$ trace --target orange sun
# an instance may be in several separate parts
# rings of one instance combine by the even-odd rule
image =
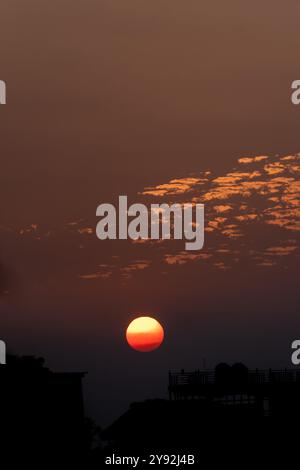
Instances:
[[[154,350],[160,346],[164,338],[164,332],[163,328],[159,322],[153,318],[147,316],[143,316],[137,318],[130,323],[126,331],[126,338],[129,345],[134,349],[141,352],[149,352]]]

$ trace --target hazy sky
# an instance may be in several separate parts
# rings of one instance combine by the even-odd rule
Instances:
[[[290,342],[299,335],[298,305],[299,227],[299,145],[300,107],[290,104],[291,82],[299,77],[299,2],[257,1],[189,1],[59,0],[2,0],[0,8],[0,78],[7,82],[7,106],[0,106],[0,216],[0,335],[14,352],[46,355],[49,364],[59,370],[87,370],[86,386],[87,410],[104,423],[124,410],[130,401],[165,394],[168,368],[201,368],[203,356],[211,367],[220,360],[242,360],[253,366],[290,366]],[[174,180],[180,180],[172,195],[166,190],[159,202],[190,200],[221,192],[220,199],[207,199],[207,236],[202,258],[188,259],[180,244],[156,246],[133,244],[129,242],[101,242],[95,238],[96,208],[101,202],[115,202],[120,194],[127,194],[132,201],[153,199],[141,193]],[[124,329],[137,312],[151,313],[162,321],[167,335],[163,347],[152,354],[142,355],[129,350],[124,340]],[[182,193],[184,178],[199,178],[209,171],[203,187],[193,183]],[[238,158],[264,155],[269,159],[238,163]],[[286,178],[274,183],[273,178]]]

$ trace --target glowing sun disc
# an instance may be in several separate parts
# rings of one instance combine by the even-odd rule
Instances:
[[[142,316],[133,320],[129,325],[126,331],[126,338],[129,345],[134,349],[141,352],[149,352],[154,350],[158,348],[161,344],[164,338],[164,332],[163,328],[159,322],[155,319],[151,317],[146,316]]]

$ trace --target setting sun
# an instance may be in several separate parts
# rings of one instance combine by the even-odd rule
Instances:
[[[161,344],[164,338],[164,332],[163,328],[159,322],[153,318],[147,316],[143,316],[137,318],[130,323],[126,331],[126,338],[129,345],[134,349],[141,352],[149,352],[154,350],[158,348]]]

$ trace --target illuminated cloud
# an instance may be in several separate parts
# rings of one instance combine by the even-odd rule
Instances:
[[[128,282],[149,268],[165,275],[183,266],[196,265],[196,269],[205,269],[209,266],[220,271],[226,271],[231,268],[241,269],[240,263],[268,269],[277,268],[284,264],[285,270],[298,256],[300,225],[300,154],[271,157],[263,155],[239,158],[235,166],[222,174],[216,174],[209,171],[169,179],[145,188],[137,196],[136,202],[141,202],[147,205],[154,203],[205,203],[205,235],[204,250],[197,252],[183,251],[183,240],[158,240],[144,239],[130,240],[125,244],[114,242],[114,254],[105,253],[106,242],[95,240],[95,220],[80,219],[67,222],[60,227],[56,226],[43,227],[36,223],[30,223],[22,228],[0,227],[1,232],[6,236],[22,235],[22,242],[56,243],[66,239],[76,252],[74,256],[75,260],[80,248],[83,254],[102,250],[103,262],[92,267],[85,267],[79,276],[81,280],[111,281],[117,279]],[[267,237],[271,237],[267,245]]]
[[[280,160],[285,161],[291,161],[296,159],[297,158],[297,154],[296,156],[294,155],[287,155],[289,156],[284,156],[280,158]]]
[[[213,207],[214,211],[218,213],[222,213],[227,212],[232,210],[232,206],[228,205],[217,205]]]
[[[171,265],[182,265],[187,263],[190,261],[196,261],[201,259],[205,260],[210,259],[212,255],[211,254],[203,253],[199,253],[195,254],[182,251],[182,252],[175,254],[166,254],[164,258],[166,264]]]
[[[278,246],[274,247],[270,247],[266,249],[266,253],[271,255],[280,256],[286,256],[292,254],[296,249],[297,251],[297,246],[284,246],[286,247],[281,246]]]
[[[268,156],[257,156],[253,157],[242,157],[238,159],[238,163],[243,164],[247,164],[251,163],[260,162],[268,159]]]
[[[278,162],[274,162],[264,166],[264,171],[271,175],[276,174],[283,173],[285,170],[285,165],[282,163]]]
[[[121,267],[120,272],[122,277],[127,279],[131,277],[133,273],[137,272],[138,271],[142,271],[146,269],[151,265],[151,261],[149,260],[138,260],[126,265],[128,266]]]
[[[152,187],[145,188],[145,190],[139,194],[143,195],[160,196],[160,197],[168,195],[179,195],[188,192],[192,189],[197,185],[203,184],[207,182],[207,178],[202,176],[203,177],[196,178],[194,177],[178,178],[170,180],[168,183],[162,184]],[[205,176],[208,176],[209,172],[205,172]]]
[[[97,273],[79,275],[79,278],[85,280],[92,280],[99,279],[106,280],[110,278],[112,274],[111,272],[95,272]]]
[[[276,262],[274,261],[268,260],[264,260],[258,263],[259,266],[271,267],[276,265]]]
[[[231,268],[229,267],[231,266],[225,265],[226,264],[222,261],[218,262],[213,263],[213,266],[218,269],[221,270],[225,271]]]
[[[258,218],[258,215],[256,214],[242,214],[244,215],[235,216],[235,219],[242,222],[245,221],[249,221],[254,220]]]
[[[146,260],[139,260],[141,261],[136,261],[121,269],[124,270],[122,271],[129,272],[137,270],[141,270],[145,269],[151,265],[150,261]]]
[[[95,273],[91,274],[85,274],[79,275],[79,278],[82,279],[90,280],[91,279],[96,279],[100,277],[100,273]]]
[[[222,217],[217,217],[212,220],[208,221],[208,226],[214,229],[220,229],[221,227],[227,219],[228,218]]]
[[[230,238],[234,238],[232,239],[238,238],[243,236],[243,233],[239,230],[237,225],[233,224],[230,224],[229,226],[228,224],[224,230],[222,230],[222,234],[229,237]]]
[[[163,243],[167,240],[163,239],[159,239],[143,238],[139,238],[137,239],[132,239],[128,240],[133,244],[142,245],[158,245]]]
[[[188,186],[168,187],[163,184],[151,187],[153,197],[164,195],[173,195],[172,201],[183,203],[188,202],[205,203],[205,230],[206,236],[205,245],[210,247],[209,262],[214,266],[220,269],[228,269],[229,265],[222,264],[223,261],[216,257],[227,254],[232,256],[228,262],[233,265],[243,259],[248,259],[260,266],[274,266],[279,262],[270,258],[295,253],[295,247],[284,246],[285,236],[292,232],[296,233],[300,231],[300,154],[291,155],[272,157],[264,155],[239,158],[237,167],[223,175],[206,174],[203,180],[203,174],[190,179],[182,178],[170,180],[166,185],[183,182]],[[262,246],[259,256],[249,248],[254,245],[259,245],[264,236],[263,227],[273,227],[279,230],[277,237],[282,244],[282,252],[278,243],[277,250],[265,250]],[[181,265],[198,261],[202,257],[197,253],[187,253],[180,250],[176,253],[169,253],[164,255],[165,263],[169,265]],[[219,249],[222,238],[230,240],[231,248]],[[154,192],[163,190],[163,194]],[[181,197],[179,202],[176,197]]]
[[[20,235],[31,234],[35,234],[37,233],[38,225],[39,224],[33,223],[28,226],[20,229],[19,233]]]
[[[90,234],[88,235],[95,233],[95,230],[93,228],[89,227],[85,227],[78,229],[78,233],[81,234]]]

